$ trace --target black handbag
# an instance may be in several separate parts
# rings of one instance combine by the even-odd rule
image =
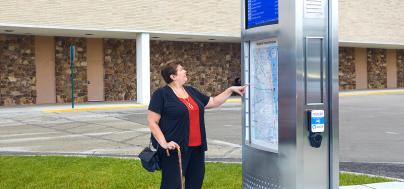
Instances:
[[[151,144],[151,142],[150,141],[149,147],[144,148],[142,151],[138,156],[140,158],[142,166],[148,171],[151,172],[157,171],[161,169],[160,167],[159,160],[157,152],[157,149],[154,149]],[[158,149],[158,146],[157,147]]]

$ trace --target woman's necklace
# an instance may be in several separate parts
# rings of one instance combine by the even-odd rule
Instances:
[[[187,105],[192,111],[193,109],[194,108],[189,99],[189,94],[187,98],[185,98],[186,103],[187,101]]]
[[[173,91],[178,98],[184,99],[185,103],[186,101],[185,105],[190,109],[193,110],[193,108],[194,108],[189,99],[189,95],[188,95],[183,87],[182,88],[183,93],[188,96],[184,98],[182,98],[180,97],[174,88],[175,87],[173,87],[169,85],[173,90]]]

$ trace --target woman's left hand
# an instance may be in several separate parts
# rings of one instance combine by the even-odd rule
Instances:
[[[242,86],[234,86],[230,87],[230,89],[231,91],[236,93],[240,95],[241,96],[243,96],[244,92],[245,94],[246,85]]]

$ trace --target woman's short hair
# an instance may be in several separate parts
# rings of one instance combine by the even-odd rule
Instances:
[[[167,84],[171,83],[173,81],[170,76],[172,75],[176,75],[177,71],[177,66],[178,68],[179,63],[173,62],[169,62],[171,63],[167,63],[161,66],[161,74],[164,80]]]

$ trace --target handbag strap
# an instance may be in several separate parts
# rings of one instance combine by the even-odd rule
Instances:
[[[152,137],[151,139],[152,135],[150,138],[149,148],[151,149],[155,149],[154,148],[152,144]],[[169,156],[170,156],[169,150],[168,149],[164,150],[166,151],[166,155]],[[156,151],[158,151],[159,145],[159,144],[157,141]]]
[[[154,136],[150,136],[149,148],[151,149],[155,149],[154,148],[152,144],[152,137]],[[159,147],[159,143],[157,141],[156,150],[157,151]]]

